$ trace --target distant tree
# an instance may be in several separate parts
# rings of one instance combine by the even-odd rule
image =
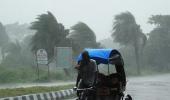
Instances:
[[[12,67],[16,66],[20,64],[22,62],[20,58],[21,56],[21,47],[19,42],[17,40],[16,43],[10,42],[7,43],[9,44],[5,44],[7,45],[3,48],[4,52],[6,55],[2,61],[2,65],[9,67],[11,66]]]
[[[62,43],[62,41],[67,41],[66,36],[68,34],[68,30],[66,30],[62,24],[57,22],[56,18],[55,18],[51,12],[47,12],[47,14],[42,14],[38,16],[37,21],[33,22],[31,28],[31,29],[36,30],[36,34],[33,37],[31,42],[32,50],[33,52],[37,51],[37,49],[43,48],[47,51],[49,58],[52,58],[53,57],[54,49],[55,46],[59,46],[60,44],[60,46],[65,44],[67,43]]]
[[[140,61],[139,63],[140,59],[139,60],[140,56],[140,47],[145,45],[146,40],[146,36],[142,33],[142,30],[141,30],[139,25],[137,24],[133,15],[129,12],[125,12],[120,14],[119,14],[115,16],[115,21],[113,25],[113,31],[112,36],[114,39],[114,41],[120,43],[120,45],[132,45],[134,47],[136,59],[137,69],[138,69],[137,71],[139,75],[140,73]]]
[[[170,67],[170,58],[169,60],[170,55],[169,50],[170,52],[170,15],[154,15],[150,17],[148,22],[151,24],[155,25],[155,28],[150,32],[149,37],[147,48],[147,53],[148,57],[146,58],[148,62],[149,63],[153,65],[151,66],[158,66],[158,70],[160,70],[160,66],[162,66],[161,69],[166,68],[165,71],[169,65],[169,69]]]
[[[19,40],[20,42],[28,35],[32,35],[36,32],[33,30],[29,29],[30,25],[31,24],[20,24],[18,22],[14,23],[5,25],[6,31],[8,35],[11,40],[11,41],[16,42],[14,41]]]
[[[3,60],[5,55],[4,54],[4,50],[3,49],[8,42],[9,40],[9,38],[6,32],[5,28],[1,22],[0,23],[0,45],[2,57]]]
[[[75,48],[77,47],[77,50],[81,51],[82,50],[85,48],[99,48],[100,46],[100,44],[96,42],[96,38],[95,33],[91,30],[93,29],[88,28],[90,27],[88,26],[84,23],[82,22],[80,22],[71,27],[71,31],[73,31],[69,34],[68,38],[71,38],[74,44]]]
[[[25,37],[24,41],[20,42],[16,40],[16,42],[9,42],[4,46],[3,50],[5,54],[5,56],[1,63],[3,66],[10,67],[29,67],[33,66],[34,61],[33,63],[34,58],[33,54],[31,52],[31,48],[28,46],[30,46],[29,44],[32,36],[28,36],[26,37]]]
[[[6,43],[8,42],[9,38],[6,32],[5,28],[1,22],[0,25],[0,46],[1,46]]]
[[[34,61],[35,59],[33,54],[32,54],[30,46],[31,40],[33,36],[34,35],[29,35],[27,36],[26,36],[20,44],[22,48],[22,53],[21,51],[22,55],[22,56],[24,60],[23,59],[24,64],[30,66],[34,66],[33,63],[34,65]]]

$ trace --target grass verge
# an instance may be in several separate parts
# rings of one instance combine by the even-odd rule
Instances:
[[[20,88],[10,89],[0,89],[0,98],[9,97],[18,96],[32,94],[40,93],[49,92],[63,90],[72,88],[75,86],[72,84],[70,85],[59,86],[55,87],[56,86],[50,87],[44,87],[40,86],[36,87]]]

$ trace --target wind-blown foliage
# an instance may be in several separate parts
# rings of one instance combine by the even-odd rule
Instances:
[[[9,42],[9,38],[6,32],[6,30],[2,23],[0,21],[0,48],[2,56],[2,58],[3,60],[5,56],[4,52],[4,49],[7,43]]]
[[[24,56],[22,59],[22,55],[23,56],[21,52],[22,50],[22,49],[20,44],[17,40],[16,43],[10,42],[3,48],[4,52],[6,55],[2,61],[2,63],[1,64],[8,67],[14,67],[23,66],[20,64],[24,62],[21,61],[24,60]]]
[[[170,52],[170,15],[154,15],[150,17],[148,22],[151,24],[155,25],[156,27],[150,32],[149,37],[147,48],[149,49],[146,50],[147,56],[146,60],[148,64],[150,64],[151,66],[155,66],[159,69],[157,70],[161,69],[159,68],[161,65],[161,68],[166,70],[168,66],[170,69],[170,58],[169,60],[170,55],[169,50]]]
[[[4,44],[8,42],[9,38],[6,32],[5,28],[1,22],[0,23],[0,47],[4,45]]]
[[[66,35],[68,34],[68,30],[66,30],[62,24],[57,22],[56,18],[52,15],[53,14],[49,12],[46,14],[40,14],[42,15],[38,16],[37,21],[33,22],[31,28],[31,29],[36,30],[36,34],[33,37],[31,42],[32,50],[33,52],[37,51],[37,49],[42,49],[40,48],[46,49],[46,50],[48,54],[49,58],[53,57],[54,49],[54,47],[62,44],[64,44],[60,42],[62,41],[66,41]]]
[[[29,29],[30,26],[31,25],[26,23],[22,24],[18,23],[20,22],[16,22],[14,23],[5,25],[6,31],[7,32],[9,37],[11,41],[15,42],[17,40],[21,42],[25,37],[25,36],[30,35],[32,35],[36,32],[34,31]]]
[[[138,68],[138,74],[140,74],[140,64],[139,60],[140,52],[140,47],[144,45],[146,41],[146,37],[142,32],[142,30],[141,30],[139,25],[137,24],[133,15],[129,12],[126,12],[119,14],[115,16],[115,21],[113,25],[113,29],[112,36],[114,39],[114,41],[126,46],[128,45],[132,45],[134,47],[135,51],[136,61]]]
[[[140,26],[136,24],[136,22],[134,17],[130,12],[126,12],[115,16],[115,21],[113,27],[113,32],[112,37],[116,37],[114,38],[115,42],[119,42],[122,45],[126,45],[131,44],[129,45],[133,44],[133,46],[136,42],[140,33],[141,33]]]
[[[82,22],[80,22],[71,27],[72,32],[70,33],[68,37],[72,39],[74,43],[74,44],[77,48],[78,49],[81,51],[82,50],[85,48],[99,48],[100,44],[96,42],[96,38],[95,34],[92,29],[88,28],[90,27],[88,26],[84,23]]]

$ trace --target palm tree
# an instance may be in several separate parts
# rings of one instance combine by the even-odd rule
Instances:
[[[164,69],[163,65],[164,66],[166,66],[165,69],[167,70],[169,65],[170,59],[169,60],[170,52],[169,54],[170,48],[170,15],[152,15],[149,19],[149,23],[155,26],[155,28],[153,28],[153,29],[149,34],[148,45],[149,43],[148,52],[147,54],[149,55],[147,59],[149,60],[150,64],[154,65],[154,67],[157,67],[159,71],[161,69],[159,68]],[[154,58],[156,59],[153,59]]]
[[[80,50],[78,52],[83,50],[85,48],[99,48],[100,44],[96,42],[96,38],[95,34],[91,28],[90,30],[90,27],[84,23],[82,22],[80,22],[71,27],[71,32],[68,36],[68,38],[71,38],[74,44],[76,47],[74,47],[74,48],[78,47],[76,48]]]
[[[68,30],[66,30],[62,24],[57,22],[56,18],[55,18],[51,12],[47,12],[47,14],[40,14],[42,15],[38,16],[37,21],[33,22],[31,28],[31,29],[36,30],[36,34],[33,37],[31,41],[32,51],[35,52],[39,49],[43,48],[44,49],[47,51],[49,59],[50,58],[52,58],[54,53],[54,47],[59,45],[60,44],[62,43],[60,42],[66,40],[66,35],[68,34]]]
[[[139,25],[137,24],[133,15],[129,12],[126,12],[119,14],[115,16],[115,21],[113,25],[112,37],[114,38],[114,41],[120,43],[122,45],[132,45],[134,47],[136,60],[137,67],[137,71],[139,75],[140,73],[140,64],[139,60],[140,52],[140,46],[144,45],[146,41],[145,42],[146,38],[146,37],[142,32]]]

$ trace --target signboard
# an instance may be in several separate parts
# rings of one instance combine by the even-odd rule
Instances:
[[[70,47],[55,47],[55,50],[56,64],[57,67],[67,68],[72,67],[72,48]]]
[[[37,58],[37,63],[40,64],[48,64],[48,57],[47,53],[45,49],[39,49],[36,54]]]

